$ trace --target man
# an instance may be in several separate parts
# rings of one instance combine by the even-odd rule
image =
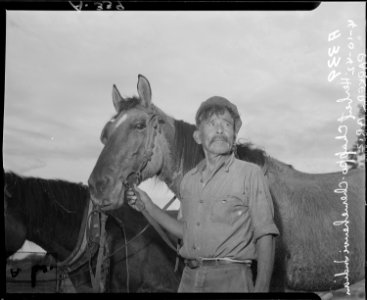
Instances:
[[[147,213],[165,228],[183,241],[179,253],[185,260],[186,266],[183,273],[178,292],[268,292],[274,260],[274,236],[279,234],[273,220],[273,206],[266,180],[261,170],[257,165],[239,160],[234,156],[233,146],[242,123],[236,106],[223,97],[214,96],[203,102],[196,114],[197,129],[193,136],[196,142],[202,145],[205,157],[196,167],[185,174],[180,186],[180,194],[181,206],[178,220],[172,218],[152,202],[146,193],[137,188],[138,198],[132,190],[127,193],[128,201],[136,210],[145,209]],[[257,260],[257,277],[254,285],[250,268],[252,260]]]

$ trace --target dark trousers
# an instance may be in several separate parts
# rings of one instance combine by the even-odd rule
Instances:
[[[246,264],[233,263],[229,264],[210,266],[202,266],[192,269],[187,266],[184,269],[178,291],[179,293],[192,292],[200,293],[205,292],[209,293],[214,292],[223,292],[227,293],[232,292],[245,292],[243,293],[253,292],[254,286],[252,278],[252,274],[250,266]]]

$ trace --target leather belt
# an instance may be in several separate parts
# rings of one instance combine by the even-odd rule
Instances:
[[[251,266],[251,260],[241,261],[236,261],[225,259],[185,259],[184,261],[186,266],[187,266],[191,269],[195,269],[199,267],[206,266],[214,266],[230,264],[245,264],[243,265]]]

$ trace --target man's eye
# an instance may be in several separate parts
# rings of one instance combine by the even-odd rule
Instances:
[[[136,127],[135,125],[136,129],[139,129],[140,130],[145,128],[146,126],[146,124],[144,123],[138,123],[137,125],[136,123]]]

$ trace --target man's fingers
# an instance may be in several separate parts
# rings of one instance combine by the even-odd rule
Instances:
[[[129,200],[128,203],[130,205],[135,205],[136,201],[137,200]]]
[[[135,198],[129,198],[127,201],[130,203],[135,203],[137,199]]]

